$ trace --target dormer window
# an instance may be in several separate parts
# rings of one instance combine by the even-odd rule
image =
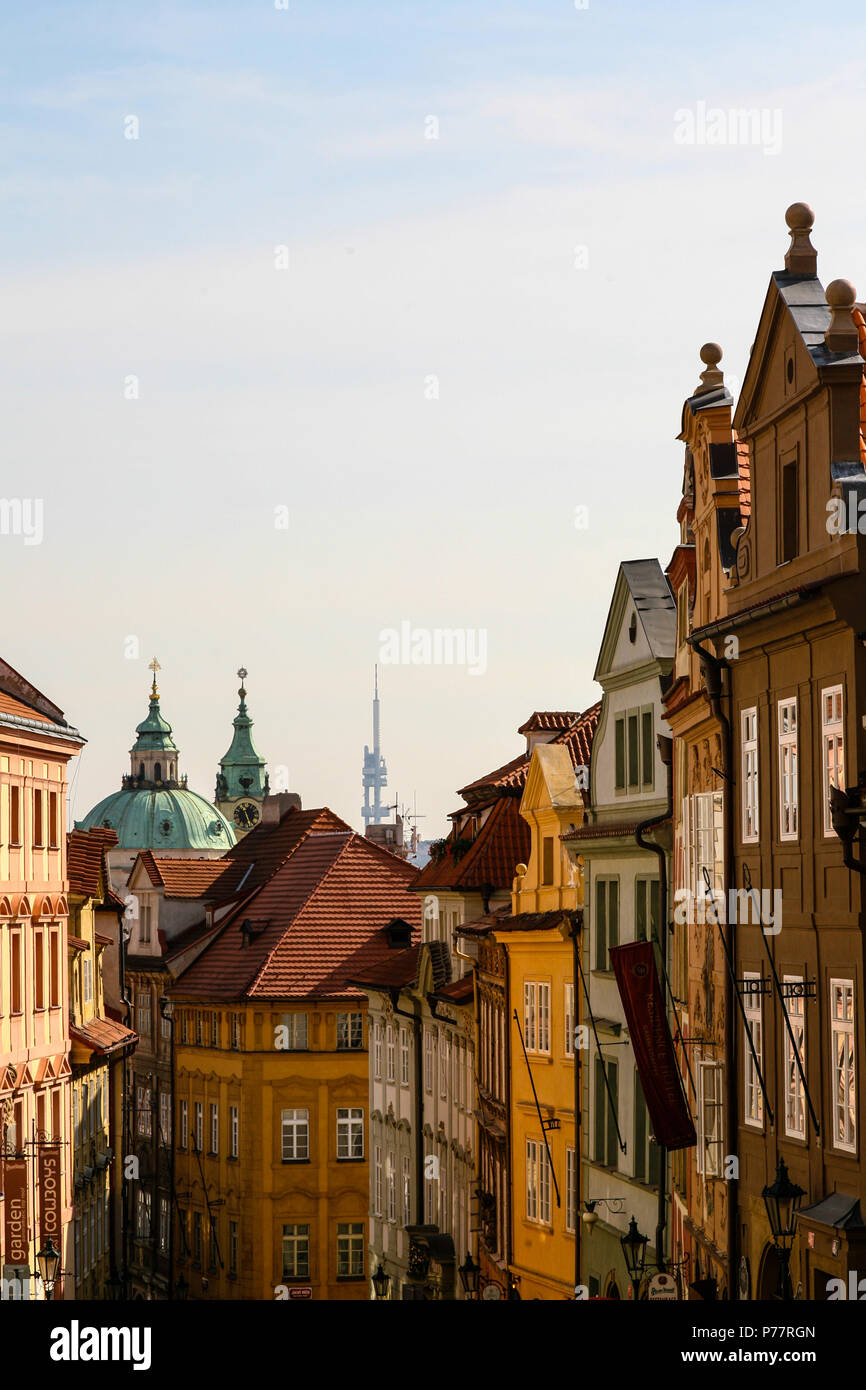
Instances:
[[[628,632],[630,643],[634,644],[636,642],[637,628],[637,622],[636,613],[633,612],[630,620]]]
[[[389,949],[404,949],[411,946],[412,928],[407,922],[399,918],[394,918],[384,927]]]

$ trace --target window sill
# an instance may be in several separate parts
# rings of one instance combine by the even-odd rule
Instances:
[[[345,1157],[338,1157],[336,1161],[341,1164],[358,1163],[362,1163],[366,1161],[365,1157],[363,1156]]]
[[[366,1274],[360,1275],[337,1275],[337,1283],[348,1283],[353,1282],[357,1283],[366,1282]]]
[[[282,1158],[280,1163],[284,1166],[302,1166],[311,1162],[311,1158],[304,1158],[292,1159]]]

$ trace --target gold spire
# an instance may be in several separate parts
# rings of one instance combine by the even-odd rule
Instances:
[[[156,672],[161,669],[160,664],[154,655],[148,667],[153,673],[153,677],[151,695],[151,699],[158,699],[158,691],[156,681]]]

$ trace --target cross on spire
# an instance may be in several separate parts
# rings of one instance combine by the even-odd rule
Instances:
[[[151,691],[152,697],[157,697],[158,693],[156,681],[156,672],[162,667],[154,655],[147,668],[153,672],[152,693]]]
[[[248,674],[247,669],[242,666],[237,672],[238,677],[240,678],[243,683]]]

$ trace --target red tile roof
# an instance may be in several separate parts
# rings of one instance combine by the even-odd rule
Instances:
[[[569,924],[575,922],[580,926],[583,918],[582,910],[559,909],[540,913],[505,914],[500,912],[484,915],[469,923],[461,924],[458,930],[460,935],[479,936],[488,935],[491,931],[508,932],[541,931],[555,929],[564,921]]]
[[[560,730],[567,728],[575,722],[580,716],[580,711],[536,711],[518,728],[518,733],[522,734],[539,731]]]
[[[198,898],[204,896],[216,880],[226,872],[225,859],[182,858],[156,855],[148,850],[140,852],[141,863],[154,885],[164,887],[166,898]]]
[[[474,1001],[474,974],[470,973],[441,987],[435,991],[436,997],[457,1004],[464,1004]]]
[[[613,838],[633,836],[640,822],[636,822],[585,823],[576,829],[565,833],[560,837],[562,841],[568,842],[601,838]]]
[[[737,440],[736,444],[738,464],[739,482],[738,487],[741,518],[744,524],[751,512],[751,500],[749,458],[749,447],[747,442]]]
[[[107,827],[93,827],[89,830],[75,829],[67,833],[67,875],[71,892],[90,897],[99,897],[102,892],[110,892],[106,856],[106,851],[119,842],[116,831]]]
[[[363,989],[400,989],[410,987],[418,983],[422,957],[425,952],[429,955],[431,962],[433,985],[436,991],[444,987],[450,979],[451,967],[450,949],[445,942],[431,941],[390,953],[393,959],[384,959],[375,963],[353,979],[352,983],[357,984]]]
[[[414,867],[347,828],[327,809],[311,812],[292,812],[285,819],[306,830],[249,899],[244,885],[244,899],[196,961],[180,977],[172,992],[178,998],[225,1000],[248,998],[361,998],[361,991],[350,982],[392,954],[385,927],[397,915],[420,933],[421,903],[408,890],[418,874]],[[243,922],[251,923],[252,932],[241,931]],[[247,845],[258,833],[257,829],[245,838]],[[282,837],[280,854],[288,842]]]
[[[88,1021],[85,1025],[70,1025],[70,1034],[72,1041],[82,1044],[92,1052],[103,1054],[109,1053],[125,1045],[138,1043],[138,1037],[134,1032],[110,1018],[102,1018],[97,1016]]]
[[[0,714],[9,714],[53,725],[57,723],[38,710],[21,702],[0,688]]]

